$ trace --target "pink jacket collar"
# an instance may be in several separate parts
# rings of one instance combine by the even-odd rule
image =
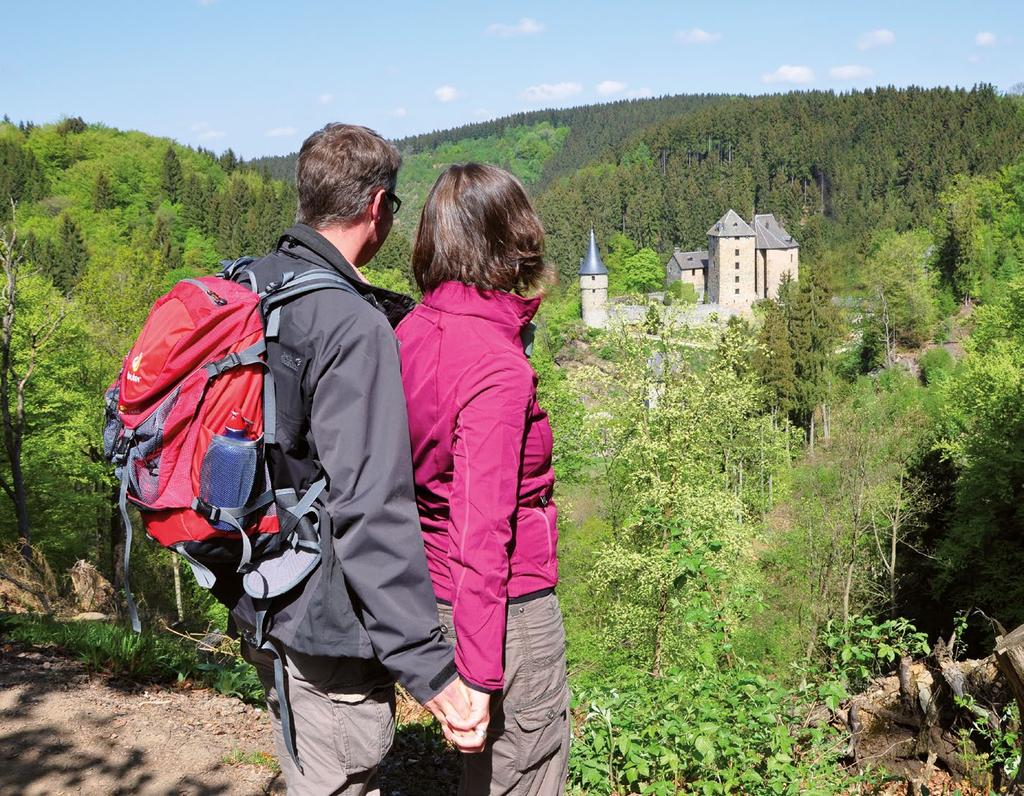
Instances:
[[[532,320],[542,300],[542,296],[526,298],[508,292],[493,290],[484,290],[456,281],[448,281],[442,283],[424,295],[423,304],[438,311],[458,315],[478,317],[506,326],[513,327],[516,336]]]

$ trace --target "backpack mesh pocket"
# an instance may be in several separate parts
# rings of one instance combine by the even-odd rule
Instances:
[[[155,502],[160,495],[159,482],[161,455],[163,446],[165,424],[177,401],[180,392],[176,388],[157,408],[146,420],[134,430],[133,444],[128,456],[127,463],[130,493],[144,504]]]
[[[104,456],[107,460],[111,460],[114,454],[117,443],[121,436],[124,428],[117,411],[120,391],[119,385],[115,383],[105,394],[105,419],[103,433],[103,446]]]

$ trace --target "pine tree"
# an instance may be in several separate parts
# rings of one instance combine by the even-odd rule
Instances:
[[[795,415],[798,423],[807,430],[809,443],[813,446],[815,439],[815,419],[818,409],[822,410],[825,434],[828,434],[827,402],[834,351],[840,335],[840,316],[832,300],[833,294],[830,275],[826,267],[821,264],[805,272],[803,279],[796,283],[784,282],[779,291],[787,323],[793,352],[796,389]]]
[[[161,188],[168,199],[171,203],[178,203],[181,198],[183,186],[183,176],[181,164],[173,146],[169,146],[164,156]]]
[[[116,203],[112,188],[105,172],[101,171],[97,174],[93,192],[93,209],[96,211],[102,211],[110,209],[114,207]]]
[[[239,166],[240,162],[232,149],[228,148],[217,160],[226,173],[230,174]]]
[[[768,301],[766,305],[766,314],[758,338],[759,346],[754,355],[754,366],[762,383],[768,391],[773,415],[787,415],[795,408],[797,387],[793,353],[789,332],[782,309],[775,301]]]
[[[171,269],[180,265],[180,253],[173,237],[172,226],[172,217],[164,213],[158,213],[155,218],[150,240],[152,248],[156,250],[158,257],[165,268]]]
[[[89,254],[79,227],[68,214],[64,213],[60,217],[57,243],[44,257],[45,262],[39,263],[41,269],[51,280],[58,289],[65,293],[70,292],[88,263]]]

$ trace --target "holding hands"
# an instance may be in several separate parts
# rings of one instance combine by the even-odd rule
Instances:
[[[474,753],[482,751],[486,742],[486,732],[489,721],[490,694],[481,692],[468,688],[461,678],[457,678],[442,691],[424,705],[440,722],[445,738],[451,742],[463,753]]]

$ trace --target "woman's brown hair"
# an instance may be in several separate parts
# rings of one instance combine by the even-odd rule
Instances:
[[[543,259],[544,231],[521,183],[511,174],[499,168],[475,163],[451,166],[438,177],[428,196],[422,212],[412,254],[412,267],[419,289],[425,293],[445,281],[457,281],[483,289],[525,292],[537,287],[547,276]]]

